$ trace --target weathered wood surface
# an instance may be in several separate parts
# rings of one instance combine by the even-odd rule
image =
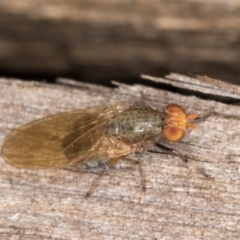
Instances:
[[[1,0],[0,5],[0,71],[10,76],[22,74],[29,77],[36,75],[40,78],[56,76],[67,76],[71,75],[83,80],[102,81],[114,77],[126,78],[130,76],[136,77],[141,73],[154,74],[160,76],[160,72],[166,69],[185,72],[202,73],[221,78],[229,79],[238,78],[240,61],[239,55],[240,37],[240,5],[238,0],[173,0],[169,1],[157,0],[153,1],[145,0],[126,1],[118,0],[100,0],[82,1],[70,0],[66,1],[44,0],[17,0],[5,1]]]
[[[177,156],[161,154],[161,149],[154,147],[152,152],[147,152],[139,156],[133,154],[132,158],[140,157],[147,187],[144,205],[140,204],[141,192],[141,184],[137,169],[129,163],[122,161],[102,179],[90,199],[82,199],[97,175],[69,171],[60,169],[44,170],[31,170],[17,169],[8,165],[0,158],[0,239],[59,239],[63,240],[86,239],[240,239],[240,113],[238,105],[227,104],[193,96],[185,96],[175,93],[137,85],[120,85],[115,89],[111,89],[79,83],[77,87],[58,85],[50,85],[36,82],[26,83],[21,81],[1,78],[0,83],[0,137],[1,143],[6,135],[14,128],[29,121],[51,114],[77,108],[83,108],[100,104],[114,104],[122,101],[130,103],[139,99],[142,91],[149,102],[152,102],[161,109],[169,103],[177,103],[181,105],[189,112],[197,113],[201,119],[197,122],[197,129],[190,132],[182,142],[171,144],[162,143],[171,147],[181,154],[186,155],[189,160],[186,164]],[[199,84],[199,80],[193,79],[178,75],[172,75],[168,79],[174,78],[171,83],[182,85],[178,79],[190,82],[195,91],[208,92],[210,88],[214,92],[217,86]],[[224,88],[226,97],[232,90],[232,86]]]

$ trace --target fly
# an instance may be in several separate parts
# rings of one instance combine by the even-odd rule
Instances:
[[[108,168],[115,164],[122,158],[133,152],[142,152],[150,145],[156,142],[159,138],[163,137],[166,141],[177,142],[183,139],[188,129],[194,129],[195,125],[191,122],[198,116],[194,114],[187,115],[182,107],[175,104],[169,104],[162,112],[147,105],[139,105],[130,106],[120,105],[116,105],[105,107],[95,107],[70,111],[48,116],[31,122],[19,127],[9,134],[4,141],[1,151],[2,155],[6,162],[13,166],[20,168],[35,169],[60,168],[77,165],[93,165],[102,164],[105,168],[87,193],[86,197],[90,196],[98,181],[106,172]]]

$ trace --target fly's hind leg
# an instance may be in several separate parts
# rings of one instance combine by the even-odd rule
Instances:
[[[88,198],[93,192],[101,178],[107,173],[108,169],[117,163],[120,159],[121,158],[114,158],[112,159],[111,159],[105,167],[103,171],[101,173],[96,179],[93,183],[91,187],[87,192],[84,197],[84,198]]]
[[[85,198],[87,198],[92,194],[98,183],[101,179],[107,172],[109,168],[110,168],[118,162],[121,158],[119,156],[118,158],[114,158],[109,161],[105,166],[103,170],[100,174],[95,180],[92,184],[91,188],[87,192],[84,197]],[[141,203],[142,204],[144,203],[144,199],[146,190],[146,182],[145,177],[141,168],[141,162],[139,161],[128,158],[123,158],[121,159],[129,161],[131,162],[136,165],[137,165],[139,174],[140,175],[141,183],[142,192]]]

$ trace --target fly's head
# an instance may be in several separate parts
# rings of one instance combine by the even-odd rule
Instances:
[[[191,114],[187,115],[185,111],[181,106],[175,104],[171,104],[167,106],[166,106],[165,110],[164,127],[163,135],[166,141],[175,142],[181,141],[184,137],[186,133],[187,129],[194,129],[197,127],[191,122],[198,117],[197,116],[196,114]]]

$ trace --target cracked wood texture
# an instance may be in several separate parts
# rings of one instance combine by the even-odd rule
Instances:
[[[0,0],[0,71],[6,76],[23,76],[30,78],[37,75],[40,79],[55,76],[67,76],[71,75],[78,79],[101,82],[114,78],[122,79],[131,77],[137,79],[139,73],[144,73],[161,76],[164,68],[179,72],[191,72],[210,75],[221,79],[234,80],[239,76],[240,16],[240,0],[173,0],[169,1],[157,0],[152,1],[146,0],[135,0],[131,1],[117,0],[94,0],[82,1],[70,0],[66,1],[46,0],[16,0],[6,1]]]
[[[139,159],[146,181],[146,191],[144,204],[139,204],[142,195],[140,178],[136,167],[125,161],[121,161],[103,177],[91,197],[87,199],[82,198],[97,176],[93,174],[76,172],[62,169],[36,170],[17,169],[5,163],[1,157],[0,162],[0,239],[57,239],[61,240],[98,239],[240,239],[240,112],[237,103],[239,97],[233,98],[238,91],[239,87],[204,77],[191,78],[176,74],[171,74],[163,78],[144,77],[153,80],[157,83],[155,88],[139,85],[129,85],[119,84],[113,89],[60,79],[61,84],[53,85],[35,82],[26,83],[19,80],[7,79],[0,79],[0,93],[1,97],[0,106],[0,139],[1,143],[7,134],[14,128],[30,121],[52,114],[73,109],[106,104],[117,104],[121,102],[131,103],[140,100],[142,91],[147,101],[162,109],[169,103],[176,103],[184,107],[186,111],[198,114],[197,128],[189,132],[182,142],[176,143],[167,143],[160,139],[160,143],[173,149],[178,155],[168,153],[154,146],[148,151],[140,155],[132,154],[131,158]],[[162,81],[178,86],[178,90],[183,86],[190,91],[187,95],[182,95],[176,92],[170,92],[157,87]],[[227,97],[228,103],[224,103],[224,99],[214,101],[218,95]],[[188,162],[183,162],[180,155],[188,159]],[[229,98],[235,100],[229,103]],[[202,94],[197,98],[198,92]]]

